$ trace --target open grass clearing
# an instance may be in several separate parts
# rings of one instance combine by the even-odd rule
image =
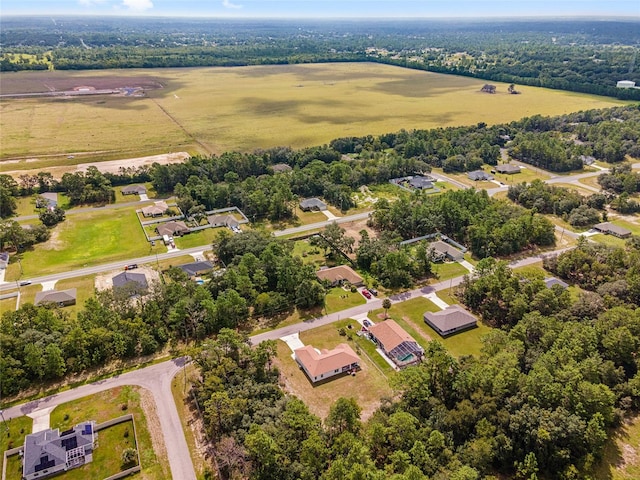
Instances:
[[[614,99],[532,87],[522,87],[522,95],[487,95],[480,92],[481,80],[466,77],[440,74],[372,63],[338,63],[247,67],[126,70],[126,80],[140,78],[140,83],[160,83],[164,88],[147,90],[145,97],[106,96],[67,98],[12,99],[3,101],[0,128],[2,132],[1,158],[38,157],[48,154],[61,154],[94,152],[97,160],[117,155],[129,157],[173,151],[203,152],[244,151],[286,145],[296,148],[327,143],[332,139],[347,136],[374,135],[406,129],[419,129],[474,124],[481,121],[491,124],[507,122],[534,114],[551,115],[624,104]],[[25,72],[2,74],[3,90],[12,91],[21,87],[45,90],[44,83],[55,77],[73,86],[118,83],[125,74],[120,70]],[[51,165],[58,164],[59,158],[51,158]],[[43,160],[33,166],[42,169]]]
[[[293,255],[301,257],[304,264],[313,264],[318,268],[326,263],[326,259],[324,253],[324,249],[318,246],[312,246],[308,240],[298,240],[293,242]]]
[[[597,192],[595,192],[576,183],[556,183],[552,186],[560,187],[575,191],[580,194],[584,196],[590,196]]]
[[[310,411],[325,419],[332,404],[340,397],[353,397],[362,409],[362,418],[367,419],[379,405],[381,397],[390,397],[392,393],[387,377],[360,347],[360,343],[367,342],[373,345],[370,341],[358,338],[357,343],[338,334],[338,329],[352,323],[353,328],[348,331],[354,335],[359,324],[352,320],[340,322],[300,333],[301,342],[319,349],[331,349],[341,343],[347,343],[359,354],[362,369],[354,376],[348,375],[334,377],[324,382],[313,385],[291,356],[292,352],[284,342],[278,341],[278,356],[277,361],[281,369],[286,387],[289,391],[302,399],[309,407]]]
[[[589,239],[609,246],[623,248],[625,247],[626,241],[625,239],[619,238],[609,234],[595,234],[597,235],[590,236]]]
[[[600,189],[602,188],[598,182],[598,178],[599,176],[600,175],[596,176],[578,179],[579,183],[581,183],[595,188]]]
[[[640,476],[640,414],[625,421],[621,427],[611,432],[612,438],[605,445],[602,462],[594,470],[594,478],[612,480],[637,480]]]
[[[67,428],[86,420],[94,420],[98,423],[129,413],[133,413],[138,443],[138,448],[141,460],[142,478],[158,480],[170,478],[168,461],[165,453],[159,453],[155,450],[164,451],[164,443],[151,393],[137,387],[126,386],[112,389],[60,405],[52,411],[50,421],[51,428]],[[105,478],[106,476],[93,475],[84,470],[96,464],[96,457],[101,449],[105,452],[99,455],[114,456],[119,467],[121,450],[116,450],[117,446],[106,440],[100,432],[99,437],[99,445],[94,454],[94,462],[75,470],[78,474],[73,479],[81,480],[89,478]],[[157,439],[161,441],[162,447],[158,447]],[[132,438],[133,434],[132,428],[130,432]]]
[[[188,364],[185,369],[173,378],[171,385],[172,393],[178,412],[196,474],[197,480],[204,480],[207,467],[204,453],[205,447],[202,432],[203,426],[193,402],[189,394],[191,388],[198,376],[198,370],[194,364]]]
[[[0,423],[0,457],[7,450],[21,446],[24,442],[24,437],[32,432],[33,421],[30,417],[22,416],[10,419],[5,422]]]
[[[174,237],[174,241],[177,248],[181,249],[185,249],[194,247],[211,245],[218,237],[222,229],[226,229],[226,227],[219,227],[217,228],[209,228],[195,232],[179,237]],[[240,228],[246,228],[245,226]]]
[[[416,298],[393,305],[388,312],[389,317],[395,320],[413,336],[418,343],[426,345],[426,337],[442,343],[451,354],[456,357],[464,355],[479,355],[482,346],[481,337],[492,329],[478,321],[478,328],[468,330],[446,338],[442,337],[424,322],[423,315],[426,311],[438,312],[440,308],[426,298]],[[372,311],[371,317],[374,322],[380,321],[379,315],[384,315],[384,309]],[[439,295],[444,300],[445,298]]]
[[[329,290],[325,298],[325,308],[327,313],[333,313],[367,303],[361,292],[351,292],[350,290],[346,290],[340,287],[336,287]]]
[[[45,243],[35,245],[32,250],[22,253],[23,278],[77,268],[147,255],[149,247],[141,230],[133,209],[121,209],[97,210],[67,217],[65,221],[53,228],[51,238]]]
[[[443,281],[447,280],[464,275],[470,274],[469,270],[457,262],[446,262],[442,263],[436,263],[432,264],[432,272],[437,276],[435,281]]]
[[[327,218],[322,212],[314,211],[304,211],[296,207],[295,211],[295,215],[298,221],[294,222],[295,226],[300,225],[307,225],[322,222],[327,220]]]

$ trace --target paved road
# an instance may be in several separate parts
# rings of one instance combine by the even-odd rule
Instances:
[[[334,222],[338,224],[362,220],[368,218],[371,212],[364,212],[362,213],[355,214],[328,220],[322,222],[294,227],[274,232],[273,235],[277,237],[285,236],[323,228]]]
[[[250,342],[255,345],[263,341],[279,339],[281,337],[309,330],[336,322],[340,320],[367,313],[370,311],[382,308],[382,299],[376,299],[361,305],[330,314],[315,318],[250,337]],[[464,276],[459,276],[451,279],[398,294],[389,297],[392,303],[395,304],[423,296],[428,294],[458,286],[463,280]],[[512,268],[516,268],[533,264],[542,261],[546,257],[560,254],[573,248],[574,247],[567,247],[543,254],[534,255],[523,259],[514,261],[508,265]]]
[[[76,388],[24,404],[5,409],[2,416],[7,420],[28,414],[43,408],[55,407],[61,404],[119,386],[130,385],[137,385],[150,391],[153,395],[168,455],[172,478],[176,480],[197,480],[176,406],[171,391],[171,381],[186,363],[186,359],[182,357],[177,359],[171,360]]]

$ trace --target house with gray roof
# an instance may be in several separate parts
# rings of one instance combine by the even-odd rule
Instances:
[[[114,289],[122,289],[128,291],[131,295],[129,296],[139,295],[146,292],[148,288],[148,282],[144,273],[133,273],[129,271],[125,271],[113,277],[112,280]]]
[[[569,285],[565,282],[555,277],[549,277],[544,279],[544,282],[547,288],[551,288],[555,285],[559,285],[560,287],[564,289],[568,288]]]
[[[223,215],[217,214],[219,215],[209,215],[207,218],[209,224],[214,227],[226,226],[230,228],[236,228],[239,226],[239,222],[233,215],[227,214]]]
[[[124,187],[123,187],[121,191],[122,195],[135,195],[146,194],[147,192],[147,188],[142,185],[129,185]]]
[[[439,334],[444,337],[466,330],[477,327],[477,321],[475,317],[459,305],[452,305],[443,310],[436,312],[425,312],[423,316],[425,322],[435,330]]]
[[[169,221],[156,227],[157,233],[162,236],[166,235],[171,237],[172,236],[181,236],[187,234],[191,231],[183,221]]]
[[[60,433],[58,429],[49,429],[27,435],[24,442],[23,452],[22,479],[27,480],[33,480],[45,478],[83,465],[92,461],[92,453],[96,447],[97,437],[95,421],[87,421],[77,425],[71,429]]]
[[[609,222],[604,222],[602,223],[596,224],[593,228],[598,231],[605,234],[610,234],[620,238],[626,238],[631,236],[632,232],[626,228],[615,225]]]
[[[76,287],[71,289],[63,290],[52,290],[37,292],[35,298],[34,305],[46,305],[48,304],[57,305],[61,307],[75,305],[77,297],[77,291]]]
[[[464,259],[464,253],[460,250],[449,244],[443,241],[437,241],[430,244],[429,247],[433,252],[435,260],[443,261],[447,259],[454,261],[459,261]]]
[[[468,178],[474,181],[489,181],[494,179],[494,177],[490,174],[482,170],[475,170],[477,171],[468,172],[467,177],[468,175]]]
[[[207,272],[213,269],[213,264],[208,261],[199,261],[181,265],[177,267],[186,273],[190,277],[195,277]]]
[[[0,269],[4,269],[8,267],[10,257],[8,252],[0,252]]]
[[[508,174],[514,174],[522,172],[520,166],[513,164],[501,164],[494,167],[494,168],[497,173]]]
[[[421,176],[415,176],[410,178],[408,182],[409,186],[415,189],[421,190],[426,189],[430,189],[434,188],[434,182],[429,178]]]
[[[324,211],[328,209],[326,203],[317,198],[313,198],[303,199],[299,204],[301,210],[306,211]]]

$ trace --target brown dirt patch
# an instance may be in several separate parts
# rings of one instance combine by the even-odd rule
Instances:
[[[64,249],[64,242],[60,238],[60,232],[59,228],[54,228],[48,241],[42,244],[41,246],[43,250],[52,250],[59,251]]]
[[[139,388],[140,399],[140,403],[145,415],[147,423],[147,427],[150,434],[154,452],[155,452],[158,458],[168,458],[167,451],[160,423],[159,417],[157,413],[155,401],[151,392],[143,388]],[[170,478],[170,472],[168,471],[166,462],[159,462],[166,478]]]
[[[432,339],[428,334],[424,333],[424,332],[418,324],[408,317],[403,315],[402,319],[414,329],[421,337],[427,341],[432,341]]]

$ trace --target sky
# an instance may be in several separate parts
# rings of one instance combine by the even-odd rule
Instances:
[[[332,17],[382,18],[397,17],[458,17],[589,16],[640,17],[640,0],[0,0],[0,15],[93,15],[231,17],[272,17],[276,18],[297,17],[321,18]]]

